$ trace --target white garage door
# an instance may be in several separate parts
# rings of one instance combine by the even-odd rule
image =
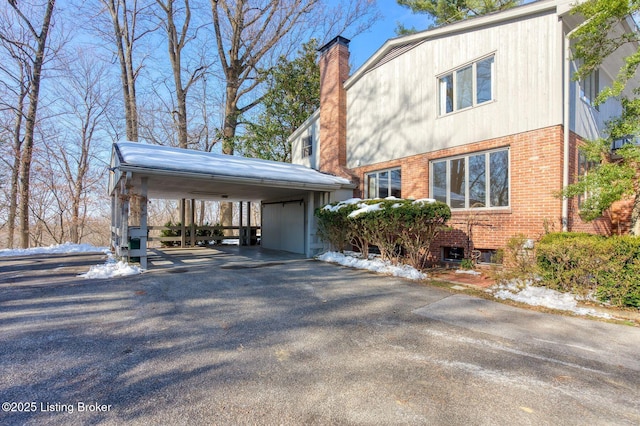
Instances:
[[[305,253],[304,229],[304,203],[301,201],[294,202],[274,203],[266,203],[262,205],[262,214],[261,245],[266,248],[286,251],[303,254]]]

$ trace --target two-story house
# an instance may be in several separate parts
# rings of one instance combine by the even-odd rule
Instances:
[[[433,198],[447,203],[452,208],[451,230],[441,233],[431,253],[442,260],[459,259],[471,249],[480,250],[485,262],[514,235],[523,234],[534,240],[548,230],[583,231],[606,234],[619,232],[626,226],[628,211],[616,211],[592,223],[584,223],[578,216],[578,200],[561,199],[557,194],[587,168],[579,149],[583,140],[602,136],[606,121],[622,112],[619,101],[611,100],[596,107],[592,102],[601,87],[608,85],[619,70],[622,59],[637,47],[619,51],[607,59],[599,70],[580,82],[572,78],[577,66],[571,56],[570,35],[584,19],[570,13],[571,3],[564,0],[547,0],[389,40],[353,74],[349,69],[349,41],[339,36],[320,49],[321,87],[321,107],[291,137],[294,162],[359,183],[354,195],[366,198],[393,196],[407,198]]]

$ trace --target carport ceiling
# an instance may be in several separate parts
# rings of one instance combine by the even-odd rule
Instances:
[[[116,181],[125,177],[127,173],[131,173],[131,185],[139,189],[143,178],[147,178],[148,198],[163,199],[191,199],[229,201],[256,201],[300,196],[311,191],[333,191],[343,188],[353,188],[352,184],[346,179],[330,175],[299,165],[167,147],[130,142],[120,142],[114,145],[112,156],[113,185],[109,188],[112,193]]]

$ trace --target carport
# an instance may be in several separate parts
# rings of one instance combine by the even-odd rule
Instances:
[[[111,197],[111,245],[119,257],[139,258],[142,267],[147,268],[147,200],[152,199],[202,200],[261,203],[262,228],[261,245],[266,248],[287,251],[312,257],[324,248],[324,244],[317,238],[314,209],[329,202],[350,198],[353,192],[354,185],[347,179],[323,173],[300,165],[133,142],[118,142],[113,145],[109,179],[109,193]],[[248,230],[251,225],[247,208],[247,221],[241,220],[241,236],[244,227]]]

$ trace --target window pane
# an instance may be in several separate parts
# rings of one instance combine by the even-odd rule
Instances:
[[[465,208],[465,160],[463,157],[462,159],[450,160],[450,208]]]
[[[456,109],[461,109],[469,107],[473,105],[472,78],[472,66],[469,66],[456,72]]]
[[[389,172],[385,171],[386,172],[380,172],[379,175],[379,182],[378,195],[376,195],[380,198],[385,198],[389,196]]]
[[[370,198],[376,198],[377,196],[377,173],[367,174],[368,182],[368,190],[367,197]]]
[[[490,195],[491,207],[509,206],[509,173],[508,150],[501,151],[490,153]]]
[[[401,198],[401,169],[391,170],[391,193],[390,195],[395,197],[397,198]]]
[[[493,71],[494,56],[481,61],[476,64],[477,82],[476,92],[477,102],[478,104],[492,100],[492,69]]]
[[[452,73],[443,77],[439,79],[440,90],[439,88],[440,96],[440,114],[442,115],[453,111],[453,78]]]
[[[442,161],[433,163],[432,167],[433,177],[431,197],[439,201],[446,203],[446,162]]]
[[[469,207],[473,208],[486,207],[486,155],[482,154],[469,157]]]

